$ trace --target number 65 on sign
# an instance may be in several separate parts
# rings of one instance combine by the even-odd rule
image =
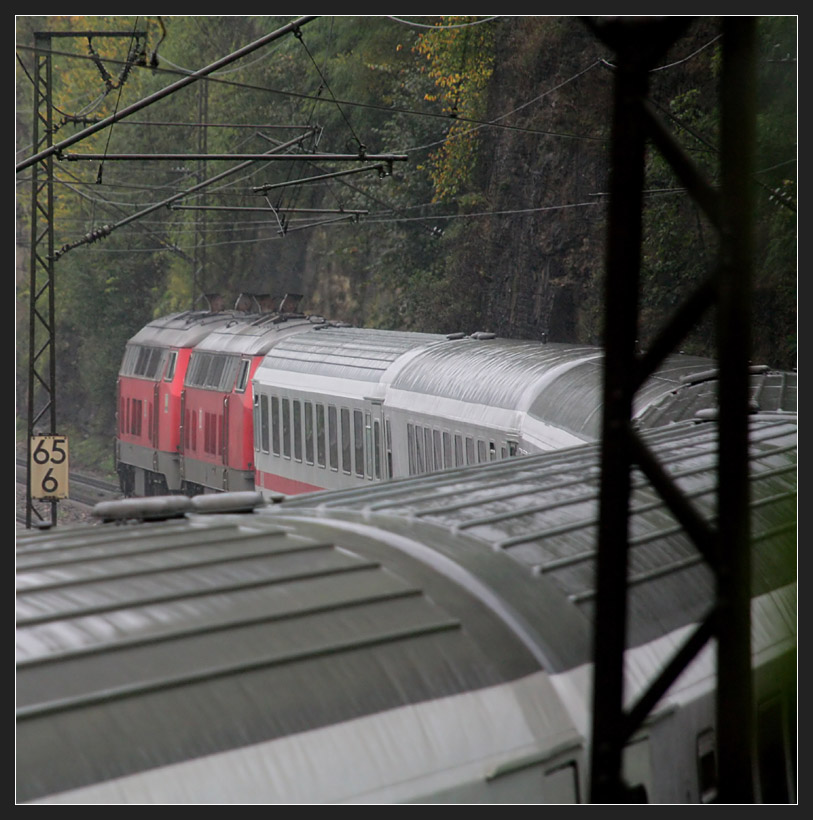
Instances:
[[[68,465],[68,441],[66,437],[55,435],[46,435],[31,437],[31,462],[29,467],[31,478],[31,498],[42,500],[54,500],[68,497],[69,474]]]

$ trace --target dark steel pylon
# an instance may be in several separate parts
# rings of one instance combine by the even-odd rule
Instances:
[[[723,71],[720,82],[720,188],[715,188],[699,173],[647,103],[649,71],[692,21],[687,18],[617,18],[589,25],[616,54],[605,308],[605,371],[596,610],[595,614],[592,748],[590,801],[599,803],[633,801],[622,779],[622,750],[660,698],[710,639],[717,642],[717,717],[718,797],[721,802],[749,803],[754,801],[750,620],[750,576],[748,458],[748,370],[750,350],[750,302],[752,271],[752,173],[755,128],[754,17],[723,18]],[[627,616],[627,579],[630,482],[633,466],[641,470],[662,495],[715,572],[716,599],[709,602],[709,614],[645,694],[629,710],[624,707],[623,674]],[[711,307],[716,307],[719,392],[718,518],[714,528],[699,517],[632,428],[634,395],[643,382]],[[717,267],[671,318],[645,355],[636,354],[645,152],[650,141],[662,153],[718,232],[720,252]]]

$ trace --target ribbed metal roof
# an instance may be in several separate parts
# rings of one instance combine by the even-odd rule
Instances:
[[[358,328],[344,328],[327,326],[314,333],[302,334],[283,341],[268,353],[258,370],[257,377],[262,379],[262,369],[278,370],[352,380],[379,382],[390,366],[408,353],[442,342],[446,342],[446,337],[441,335]]]
[[[531,680],[539,692],[544,670],[555,677],[590,662],[596,540],[598,446],[586,446],[346,491],[295,497],[249,514],[217,514],[203,502],[183,519],[149,523],[57,528],[49,532],[19,534],[17,548],[17,800],[23,802],[59,795],[82,802],[80,787],[109,782],[94,799],[161,803],[161,795],[241,803],[245,783],[260,802],[288,794],[307,802],[310,777],[323,794],[358,796],[351,781],[337,785],[319,767],[346,750],[349,736],[357,740],[352,762],[369,760],[358,776],[382,787],[404,778],[405,765],[430,774],[434,754],[456,766],[463,758],[447,754],[446,732],[463,737],[476,716],[481,744],[500,736],[506,707],[519,718],[528,705],[501,685]],[[642,648],[631,674],[644,680],[658,671],[678,630],[705,614],[713,599],[712,574],[642,475],[634,475],[628,645]],[[796,517],[796,419],[753,416],[750,445],[756,647],[795,641]],[[648,445],[705,518],[713,518],[717,423],[679,423],[645,435]],[[578,738],[568,711],[590,708],[575,689],[567,707],[549,687],[536,698],[518,737],[536,744],[543,734],[571,743]],[[334,735],[313,732],[394,709],[392,721],[361,733],[357,721]],[[465,707],[458,695],[503,692],[493,709]],[[420,762],[404,745],[400,727],[419,734]],[[410,708],[438,701],[431,718],[416,719]],[[288,736],[293,740],[269,755],[266,771],[261,749]],[[393,763],[380,769],[374,764],[378,753]]]
[[[366,549],[338,533],[326,540],[295,534],[270,519],[250,516],[200,516],[193,520],[118,526],[67,528],[19,539],[17,557],[17,799],[22,802],[359,718],[369,714],[492,686],[539,670],[537,661],[497,617],[447,578],[428,576],[423,564],[393,550]],[[495,657],[492,646],[512,647]],[[224,794],[240,781],[224,782]],[[231,790],[231,803],[242,799]]]
[[[655,428],[674,422],[692,419],[698,414],[716,410],[718,403],[717,393],[719,384],[717,370],[686,374],[674,389],[656,399],[637,419],[641,428]],[[749,377],[749,396],[755,412],[796,414],[797,410],[797,373],[772,371],[767,368],[755,367]]]
[[[508,409],[521,409],[523,398],[532,388],[539,390],[558,374],[570,371],[576,364],[597,359],[602,354],[599,348],[499,339],[478,340],[468,337],[444,345],[428,348],[404,366],[391,384],[394,388]]]
[[[555,374],[540,386],[529,409],[530,415],[547,423],[564,429],[586,440],[595,440],[600,437],[603,399],[603,350],[600,355],[579,363],[563,372]],[[682,355],[675,355],[668,358],[642,386],[636,395],[634,413],[641,414],[649,405],[676,390],[684,384],[683,379],[696,373],[707,372],[714,362],[705,358]]]
[[[490,464],[476,470],[455,470],[416,479],[400,480],[366,490],[352,490],[290,498],[267,514],[276,516],[295,515],[357,523],[412,539],[460,563],[518,611],[524,621],[536,625],[544,656],[559,670],[589,661],[590,641],[589,625],[594,605],[599,465],[597,444],[562,451]],[[714,597],[713,574],[671,513],[643,475],[635,472],[632,503],[630,570],[630,645],[638,645],[703,617]],[[751,417],[752,519],[756,594],[795,582],[796,512],[796,418]],[[700,515],[710,521],[714,516],[717,450],[716,423],[680,423],[647,435],[649,445],[684,493],[693,500]]]

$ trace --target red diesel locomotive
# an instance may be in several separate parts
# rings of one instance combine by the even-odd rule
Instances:
[[[278,305],[268,300],[253,299],[255,310],[188,311],[153,320],[128,341],[118,379],[118,430],[115,459],[122,491],[127,496],[144,496],[178,492],[194,494],[212,491],[254,489],[251,377],[260,361],[277,340],[325,322],[324,318],[296,312],[301,296],[288,294]]]

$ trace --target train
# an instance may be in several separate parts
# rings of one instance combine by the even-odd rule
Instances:
[[[489,332],[435,334],[362,328],[298,312],[302,295],[290,294],[253,311],[191,311],[151,321],[127,343],[118,379],[118,415],[115,462],[124,496],[259,491],[267,498],[331,489],[347,489],[397,478],[513,458],[597,440],[600,434],[603,353],[600,347],[539,341],[502,339]],[[634,416],[642,429],[680,419],[673,408],[685,405],[691,413],[716,406],[716,371],[713,359],[677,354],[669,357],[638,393]],[[795,375],[754,366],[752,387],[755,408],[795,410]]]
[[[599,444],[584,444],[340,489],[268,498],[258,491],[128,498],[96,505],[97,525],[73,525],[17,536],[17,798],[20,804],[563,804],[588,802]],[[796,798],[796,632],[797,422],[795,413],[775,411],[750,415],[752,626],[756,801],[791,804]],[[714,574],[645,476],[633,474],[625,696],[633,703],[713,604]],[[718,801],[714,642],[691,662],[630,739],[623,754],[623,777],[633,799],[662,805]],[[641,432],[648,446],[706,521],[715,517],[718,422],[710,412]]]

